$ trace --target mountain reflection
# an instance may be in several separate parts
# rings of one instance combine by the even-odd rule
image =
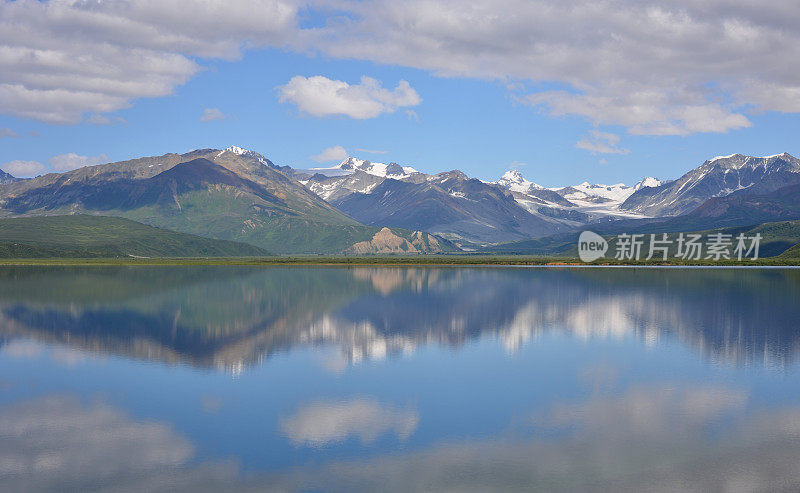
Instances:
[[[344,268],[140,267],[136,268],[8,267],[0,269],[0,345],[22,338],[66,345],[71,349],[150,360],[239,371],[278,352],[304,346],[333,346],[347,364],[408,352],[431,343],[455,348],[482,337],[496,338],[511,352],[544,333],[565,333],[577,337],[634,337],[647,345],[675,339],[708,357],[730,363],[783,366],[793,362],[800,348],[800,306],[800,270],[691,269]]]

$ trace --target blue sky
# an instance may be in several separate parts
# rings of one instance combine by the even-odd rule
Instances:
[[[82,67],[24,66],[32,75],[0,82],[8,87],[51,92],[64,88],[83,95],[89,86],[96,100],[67,101],[58,115],[43,112],[42,104],[0,94],[0,126],[8,136],[0,138],[0,168],[13,168],[21,162],[36,162],[39,172],[197,148],[237,145],[258,151],[277,163],[302,168],[321,165],[311,158],[329,147],[343,146],[351,156],[378,161],[394,161],[429,173],[459,169],[474,177],[493,180],[515,166],[529,179],[550,187],[583,181],[632,184],[645,176],[675,178],[711,157],[736,153],[760,156],[787,152],[798,156],[797,84],[769,71],[755,82],[726,68],[708,71],[699,59],[696,67],[674,69],[675,81],[650,80],[648,62],[619,61],[611,55],[595,64],[577,56],[571,65],[532,70],[522,58],[539,51],[538,43],[548,42],[580,52],[582,40],[547,38],[557,35],[545,31],[528,46],[517,44],[492,57],[473,56],[472,48],[441,48],[441,39],[432,44],[442,53],[424,52],[405,38],[422,39],[418,32],[401,32],[401,37],[382,39],[382,32],[360,26],[362,37],[354,41],[338,30],[334,14],[314,12],[314,25],[330,25],[325,39],[300,46],[308,10],[298,7],[281,42],[297,45],[278,47],[274,41],[253,42],[255,33],[230,44],[230,36],[190,43],[183,39],[156,46],[128,46],[129,41],[115,41],[122,50],[150,55],[137,73],[118,75],[126,82],[141,76],[143,86],[112,93],[82,80],[87,77]],[[382,93],[354,94],[352,104],[379,104],[378,115],[337,109],[336,102],[323,101],[315,94],[281,99],[282,89],[295,77],[324,77],[323,82],[360,86],[362,77],[374,78]],[[4,2],[5,15],[18,23],[53,13],[29,2]],[[363,19],[373,16],[391,27],[393,10],[378,2],[350,7]],[[90,42],[83,47],[77,42],[77,54],[108,63]],[[726,60],[764,55],[714,52],[721,68],[730,66]],[[769,25],[732,10],[733,18],[763,29]],[[537,29],[539,17],[522,18],[520,32]],[[21,50],[32,50],[23,41],[0,39],[0,43]],[[39,76],[49,69],[64,76],[57,84]],[[675,57],[686,52],[685,39],[675,36]],[[238,33],[248,18],[233,18],[228,28]],[[49,160],[58,155],[73,156],[60,167]],[[631,31],[628,50],[633,54],[639,34]],[[697,25],[714,21],[689,11]],[[152,21],[126,13],[136,26]],[[181,62],[165,69],[158,57]],[[118,84],[104,67],[105,85]],[[469,30],[470,17],[452,28]],[[600,30],[598,36],[612,36],[613,21],[609,20],[608,33]],[[613,2],[637,15],[634,8],[622,2]],[[379,48],[360,46],[365,37]],[[219,119],[201,121],[205,111]],[[588,64],[574,75],[573,64]],[[544,57],[536,62],[546,67],[552,60]],[[613,72],[596,68],[607,63]],[[408,90],[395,89],[406,80]]]

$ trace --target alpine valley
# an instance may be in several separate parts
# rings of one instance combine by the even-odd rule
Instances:
[[[430,175],[397,163],[376,163],[351,157],[330,168],[301,169],[277,165],[259,153],[233,146],[225,149],[201,149],[185,153],[135,159],[22,179],[0,172],[0,214],[1,218],[43,216],[59,217],[81,215],[120,217],[165,230],[253,246],[252,254],[439,254],[476,251],[487,252],[548,253],[543,245],[559,243],[587,228],[611,234],[622,231],[693,231],[800,219],[800,160],[786,153],[761,158],[736,154],[709,160],[675,180],[663,181],[649,177],[632,186],[588,184],[546,188],[526,179],[518,170],[508,171],[494,183],[469,177],[457,169]],[[206,251],[230,251],[231,245],[221,248],[208,245]],[[124,256],[124,248],[112,250]],[[24,236],[13,241],[25,244]]]

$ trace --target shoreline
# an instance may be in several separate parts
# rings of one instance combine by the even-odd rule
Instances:
[[[525,256],[437,256],[422,257],[402,256],[365,256],[355,257],[333,256],[287,256],[285,257],[219,257],[197,258],[122,258],[113,257],[81,258],[0,258],[0,266],[437,266],[441,267],[456,266],[583,267],[800,267],[800,259],[765,258],[756,260],[729,260],[716,262],[706,261],[650,261],[624,262],[606,259],[589,263],[585,263],[573,258],[556,258]]]

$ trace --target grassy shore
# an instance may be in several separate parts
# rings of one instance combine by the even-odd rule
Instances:
[[[319,265],[390,265],[394,266],[415,265],[446,266],[471,265],[564,266],[756,266],[800,266],[800,259],[775,257],[753,260],[691,261],[670,260],[666,261],[618,261],[614,259],[605,259],[587,264],[577,259],[535,256],[440,255],[427,255],[423,256],[291,256],[245,257],[175,258],[1,258],[0,265],[63,265],[67,266],[78,265],[150,266],[167,265],[207,266],[230,265],[242,266]]]

